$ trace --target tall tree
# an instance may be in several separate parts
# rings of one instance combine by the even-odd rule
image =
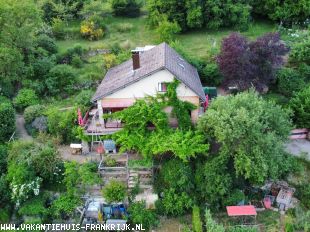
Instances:
[[[226,169],[236,177],[241,177],[245,180],[255,184],[263,183],[268,178],[278,178],[288,170],[290,160],[283,149],[283,143],[288,137],[291,126],[289,118],[289,114],[280,107],[271,102],[266,101],[259,96],[253,90],[242,93],[235,96],[219,97],[212,102],[206,113],[199,119],[198,128],[213,145],[216,142],[220,149],[213,155],[223,162],[216,162],[220,167],[222,171]]]
[[[11,87],[11,91],[4,94],[11,95],[14,93],[14,87],[25,77],[31,74],[31,68],[29,64],[32,58],[32,52],[34,45],[34,36],[36,31],[40,24],[40,14],[33,0],[17,1],[19,0],[0,0],[0,49],[1,53],[0,58],[0,84],[6,86]]]

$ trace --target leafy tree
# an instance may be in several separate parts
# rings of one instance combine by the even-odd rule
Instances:
[[[237,86],[239,89],[244,90],[254,86],[257,90],[261,91],[275,79],[275,74],[277,70],[283,63],[283,57],[288,51],[288,49],[280,40],[279,34],[275,33],[270,33],[258,38],[256,41],[250,42],[244,37],[237,33],[233,33],[228,37],[223,40],[220,54],[217,58],[220,70],[224,77],[224,86]]]
[[[54,18],[52,22],[52,28],[54,36],[58,39],[64,39],[66,35],[65,29],[66,25],[64,21],[62,19],[58,18]]]
[[[117,16],[121,16],[136,17],[140,15],[140,9],[142,5],[142,2],[138,0],[112,0],[111,2],[112,10],[113,8],[113,13]]]
[[[39,99],[35,92],[31,89],[21,89],[18,93],[16,97],[14,99],[14,105],[15,105],[17,109],[22,110],[29,106],[33,105],[38,104]]]
[[[93,16],[101,16],[104,14],[110,13],[109,12],[108,8],[107,10],[106,2],[105,2],[101,0],[91,0],[86,2],[85,1],[83,8],[80,12],[80,15],[85,19],[87,19]]]
[[[59,94],[64,95],[72,92],[73,85],[75,80],[75,73],[72,67],[68,65],[63,64],[61,65],[57,65],[52,68],[49,72],[47,79],[45,81],[48,91],[50,95],[57,95]]]
[[[55,39],[52,38],[46,34],[40,34],[40,35],[36,37],[36,42],[37,46],[42,48],[49,52],[49,54],[53,54],[57,53],[57,48]]]
[[[283,149],[283,143],[287,138],[291,129],[291,125],[288,112],[273,103],[264,100],[252,90],[251,91],[238,94],[235,96],[219,97],[212,102],[206,113],[200,119],[198,123],[198,130],[205,134],[207,139],[211,142],[215,140],[219,147],[218,152],[215,156],[215,158],[224,162],[214,162],[214,165],[220,165],[216,168],[221,170],[222,174],[226,167],[228,171],[236,176],[241,177],[253,184],[258,184],[262,183],[268,178],[277,178],[289,171],[290,167],[290,159]]]
[[[293,113],[293,120],[297,127],[306,128],[310,128],[310,86],[309,86],[299,92],[291,99],[290,104],[291,109],[292,107]]]
[[[51,210],[54,216],[57,217],[67,218],[71,216],[74,212],[76,209],[76,208],[81,202],[80,198],[74,195],[67,193],[63,194],[58,198],[58,199],[54,201],[51,207]]]
[[[0,143],[0,173],[2,174],[6,173],[7,169],[7,155],[8,157],[7,150],[7,146],[5,145],[1,145]]]
[[[0,127],[0,143],[3,142],[7,142],[15,130],[15,112],[13,107],[11,103],[9,102],[4,101],[3,103],[1,100],[0,105],[0,116],[1,120]]]
[[[125,199],[126,193],[126,186],[121,182],[115,180],[111,180],[104,188],[102,191],[103,196],[108,203],[112,203],[113,202],[118,203],[116,202],[121,202]]]
[[[202,224],[200,216],[200,211],[199,207],[195,205],[193,208],[192,216],[192,220],[193,232],[200,232],[204,231],[202,229]]]
[[[144,229],[148,230],[152,227],[157,225],[159,221],[157,215],[151,210],[145,208],[145,202],[137,202],[133,203],[129,206],[128,211],[130,214],[130,220],[131,220],[133,224],[142,224]]]
[[[0,92],[5,91],[4,94],[8,96],[12,96],[18,83],[31,74],[30,62],[34,45],[34,36],[40,22],[40,14],[33,0],[26,0],[21,2],[16,0],[9,1],[1,0],[0,3],[0,55],[0,85],[6,87]]]
[[[253,1],[252,3],[254,12],[264,16],[268,16],[272,20],[280,22],[290,27],[292,24],[303,23],[309,18],[310,14],[310,5],[308,1],[295,1],[287,0],[281,1],[265,0],[260,1]]]
[[[168,43],[173,41],[175,37],[175,35],[181,31],[181,29],[177,22],[176,21],[172,22],[171,22],[166,19],[164,19],[159,25],[156,30],[159,35],[160,41],[161,42],[168,42]]]
[[[97,164],[95,163],[86,163],[82,165],[81,165],[78,171],[78,172],[80,176],[80,180],[84,188],[87,189],[89,186],[102,183],[101,182],[101,179],[98,174],[97,171]]]

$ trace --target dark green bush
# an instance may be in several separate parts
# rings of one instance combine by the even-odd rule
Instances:
[[[46,87],[47,85],[48,93],[51,95],[56,95],[65,96],[68,94],[72,93],[73,89],[73,84],[75,83],[76,75],[76,74],[72,67],[68,65],[57,65],[52,68],[49,72],[47,79],[45,81]]]
[[[138,17],[140,14],[140,9],[142,5],[142,2],[139,0],[112,0],[111,3],[113,11],[113,13],[117,16]]]
[[[73,55],[71,63],[73,67],[77,68],[81,68],[83,66],[83,62],[79,56],[77,55]]]
[[[94,93],[92,90],[82,90],[75,98],[75,102],[79,107],[83,106],[84,107],[90,107],[92,105],[91,101],[90,101]]]
[[[217,64],[215,63],[209,63],[211,64],[207,64],[203,69],[203,73],[205,77],[205,81],[204,81],[207,85],[214,86],[219,86],[221,83],[223,79],[223,78],[220,72]]]
[[[158,218],[154,211],[146,209],[145,206],[145,202],[135,202],[130,205],[128,209],[130,216],[129,220],[134,224],[142,224],[144,229],[148,230],[152,227],[157,226],[159,222]]]
[[[7,169],[7,155],[8,157],[7,150],[7,146],[5,145],[1,145],[0,143],[0,172],[1,174],[6,173]]]
[[[45,34],[40,34],[36,39],[37,46],[42,48],[49,52],[50,54],[54,54],[58,52],[57,51],[56,41],[52,38]]]
[[[38,104],[39,100],[39,99],[35,92],[31,89],[21,89],[18,93],[18,94],[14,99],[14,104],[15,106],[18,110],[22,110],[29,106],[33,105]]]
[[[0,129],[0,142],[6,142],[8,141],[15,130],[15,112],[13,107],[11,103],[7,101],[3,101],[5,102],[0,102],[0,116],[1,120]]]
[[[299,92],[291,99],[290,104],[291,109],[292,107],[293,113],[293,120],[297,127],[304,128],[310,128],[310,86],[309,86]]]
[[[298,71],[291,68],[283,68],[277,72],[277,84],[279,93],[280,93],[288,97],[289,97],[293,96],[295,92],[297,92],[303,88],[304,88],[305,84],[305,82],[303,78],[299,75]]]

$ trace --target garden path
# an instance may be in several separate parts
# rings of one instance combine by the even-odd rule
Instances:
[[[306,139],[298,139],[294,140],[291,140],[287,143],[285,144],[286,150],[290,153],[295,156],[299,156],[308,159],[310,162],[310,141]]]
[[[21,140],[31,140],[34,139],[30,136],[25,128],[25,121],[23,115],[17,114],[16,115],[16,132],[18,136]]]

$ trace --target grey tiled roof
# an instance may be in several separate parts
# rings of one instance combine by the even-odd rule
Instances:
[[[179,54],[166,43],[163,43],[151,49],[140,54],[140,68],[134,71],[133,70],[131,59],[109,70],[96,91],[96,92],[92,98],[92,102],[109,95],[135,82],[160,70],[166,69],[172,73],[176,78],[182,82],[200,97],[203,102],[205,101],[205,96],[199,76],[197,70],[180,56]]]

